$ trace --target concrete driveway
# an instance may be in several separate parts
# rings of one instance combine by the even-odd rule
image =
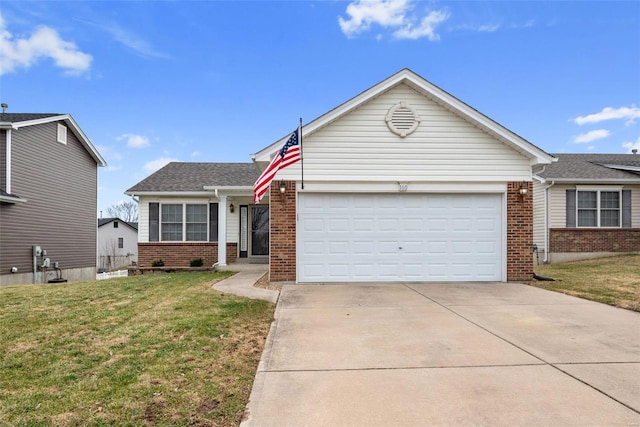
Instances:
[[[243,426],[423,426],[446,425],[529,426],[640,426],[640,314],[519,284],[492,283],[333,285],[284,285],[276,311],[276,315],[256,377]]]

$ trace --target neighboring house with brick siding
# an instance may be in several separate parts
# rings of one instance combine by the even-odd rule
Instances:
[[[640,154],[554,154],[558,161],[535,171],[533,185],[534,217],[534,242],[538,248],[540,262],[561,262],[606,256],[622,253],[640,252]]]
[[[404,69],[302,127],[304,167],[300,161],[278,172],[265,199],[258,206],[252,203],[252,185],[287,139],[287,135],[252,156],[253,164],[171,163],[126,192],[140,199],[139,246],[139,265],[148,267],[154,259],[162,258],[166,265],[187,266],[190,258],[203,257],[206,265],[251,260],[269,260],[271,281],[302,282],[475,281],[521,281],[531,279],[533,271],[532,168],[550,164],[555,158],[411,71]]]

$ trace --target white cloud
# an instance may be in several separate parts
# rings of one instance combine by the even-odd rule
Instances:
[[[422,18],[412,12],[413,8],[413,0],[355,0],[348,5],[346,9],[347,19],[339,16],[338,21],[342,31],[346,36],[350,37],[369,30],[373,24],[394,30],[393,37],[399,39],[417,39],[425,37],[432,41],[439,40],[439,36],[435,31],[437,26],[450,17],[447,11],[432,11]],[[377,35],[377,39],[383,38],[381,35]]]
[[[397,27],[403,25],[406,19],[405,14],[410,9],[409,0],[355,0],[347,6],[346,13],[350,16],[349,20],[338,17],[339,24],[342,31],[345,35],[350,36],[360,33],[369,29],[372,24],[377,24],[384,27]]]
[[[147,162],[144,166],[144,170],[149,173],[152,173],[160,169],[166,165],[171,162],[178,161],[177,159],[164,157],[158,159]]]
[[[13,72],[20,68],[29,68],[41,59],[46,58],[52,59],[56,66],[65,70],[65,74],[72,75],[79,75],[89,70],[92,60],[92,56],[79,50],[75,43],[63,40],[55,29],[45,26],[39,26],[29,38],[15,38],[7,29],[2,15],[0,15],[0,75]]]
[[[394,32],[394,37],[400,39],[416,39],[426,37],[431,41],[436,41],[440,39],[440,37],[435,31],[437,26],[448,19],[450,15],[445,11],[431,11],[427,16],[423,18],[418,26],[414,27],[410,23]]]
[[[107,172],[116,172],[122,170],[122,165],[108,165],[106,169]]]
[[[606,107],[600,112],[584,116],[580,116],[574,119],[574,122],[579,125],[595,123],[608,120],[625,119],[627,120],[626,125],[630,125],[634,123],[636,119],[640,118],[640,109],[634,105],[629,106],[631,107],[622,107],[618,108]]]
[[[635,141],[637,142],[626,142],[622,144],[624,148],[625,148],[629,150],[629,152],[634,149],[640,151],[640,137]]]
[[[193,151],[190,156],[191,158],[195,158],[200,156],[201,154],[201,152],[196,150],[197,151]]]
[[[116,139],[119,141],[126,140],[127,146],[134,148],[142,148],[150,146],[149,138],[141,135],[133,134],[127,134],[129,133],[118,136]]]
[[[500,25],[496,24],[472,25],[474,24],[463,24],[455,27],[451,30],[464,31],[487,32],[494,32],[500,29]]]
[[[576,136],[573,141],[575,143],[588,143],[600,139],[608,137],[610,135],[610,131],[603,129],[596,130],[590,131],[589,132]]]
[[[119,25],[114,23],[108,24],[101,24],[77,19],[77,21],[96,27],[110,34],[115,40],[144,58],[161,58],[163,59],[170,58],[170,56],[153,48],[150,43],[132,32],[123,28]]]

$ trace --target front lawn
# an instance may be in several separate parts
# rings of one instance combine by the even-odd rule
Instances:
[[[257,366],[273,315],[274,305],[263,301],[251,300],[217,292],[210,285],[227,274],[223,273],[179,273],[149,275],[82,283],[15,286],[0,288],[0,426],[54,425],[58,426],[163,425],[237,426],[248,399]]]
[[[530,285],[567,294],[635,311],[640,311],[640,255],[625,255],[619,256],[559,264],[540,265],[534,268],[537,275],[558,279],[554,282],[532,281]]]

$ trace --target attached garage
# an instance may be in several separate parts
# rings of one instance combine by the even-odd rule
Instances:
[[[549,164],[556,159],[532,144],[406,68],[303,126],[299,132],[304,159],[277,171],[270,188],[270,280],[276,282],[322,283],[333,282],[493,281],[527,281],[533,273],[532,229],[532,167]],[[288,135],[257,153],[252,157],[259,169],[265,170],[288,141]]]
[[[503,281],[504,252],[503,247],[503,194],[364,194],[300,193],[298,199],[297,266],[298,282],[365,282],[422,281]]]

